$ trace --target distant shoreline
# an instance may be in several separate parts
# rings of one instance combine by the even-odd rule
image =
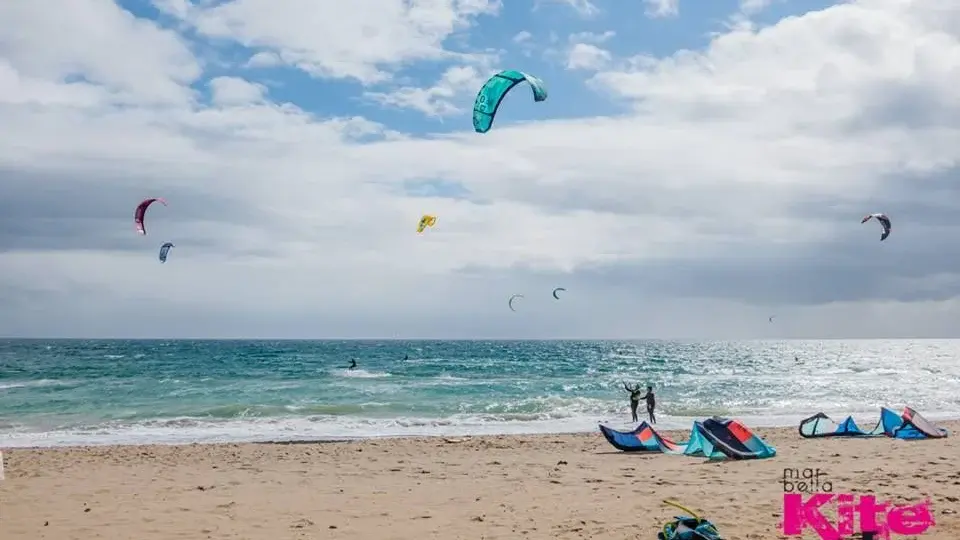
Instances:
[[[173,447],[237,445],[270,445],[291,446],[317,444],[360,443],[367,441],[422,440],[436,441],[457,440],[471,440],[491,438],[533,438],[564,436],[574,436],[581,437],[599,435],[599,431],[595,425],[593,429],[550,431],[493,431],[480,433],[449,432],[451,433],[366,435],[302,437],[258,439],[254,437],[247,438],[167,441],[117,442],[93,442],[89,443],[11,446],[6,446],[0,442],[0,451],[22,450],[29,449],[35,450],[77,448],[146,447]],[[790,424],[754,423],[749,421],[749,416],[731,416],[759,431],[779,431],[796,433],[798,423]],[[952,413],[923,412],[924,416],[939,423],[960,424],[960,415]],[[658,431],[683,439],[689,432],[689,428],[679,427],[675,420]],[[24,437],[41,438],[57,436],[55,432],[22,433]],[[597,422],[623,429],[631,423],[613,421]],[[0,441],[5,437],[15,439],[21,434],[9,433],[0,435]],[[683,420],[690,422],[704,417],[691,417]],[[854,416],[869,420],[866,415],[860,414]],[[842,420],[838,417],[834,420]]]
[[[680,343],[723,342],[799,342],[822,341],[960,341],[960,336],[954,337],[788,337],[731,337],[721,338],[699,337],[559,337],[537,338],[509,337],[434,338],[426,337],[337,337],[303,338],[243,337],[59,337],[22,337],[0,336],[0,341],[94,341],[107,342],[112,341],[163,342],[178,341],[201,342],[383,342],[617,342],[657,342]]]

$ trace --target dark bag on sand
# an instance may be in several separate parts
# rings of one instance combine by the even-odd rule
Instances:
[[[723,540],[714,525],[707,520],[699,518],[685,516],[681,517],[677,516],[675,520],[664,525],[662,531],[658,533],[657,540]]]

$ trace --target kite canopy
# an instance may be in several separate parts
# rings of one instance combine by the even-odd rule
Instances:
[[[423,215],[420,219],[417,228],[417,232],[421,233],[428,227],[433,227],[435,224],[437,219],[436,216],[428,215]]]
[[[175,246],[173,243],[167,242],[161,246],[159,253],[159,259],[161,263],[165,263],[167,259],[170,249]]]
[[[739,460],[768,458],[776,456],[776,450],[738,421],[721,418],[712,418],[699,422],[695,422],[689,442],[684,450],[684,455],[702,456],[712,460],[733,459]]]
[[[761,439],[739,421],[713,417],[702,422],[694,422],[688,442],[679,443],[657,433],[655,429],[643,422],[632,432],[623,432],[601,425],[601,431],[609,443],[622,451],[633,451],[660,452],[673,455],[684,455],[694,457],[705,457],[711,460],[736,459],[762,459],[776,456],[776,450]]]
[[[635,429],[629,432],[618,431],[602,424],[599,427],[606,440],[613,446],[619,450],[627,452],[663,452],[667,451],[682,452],[685,443],[676,443],[671,439],[660,434],[644,420]]]
[[[894,438],[912,440],[916,439],[943,438],[948,436],[949,431],[934,424],[909,407],[905,408],[901,415],[888,408],[882,406],[880,417],[875,427],[868,431],[861,430],[850,415],[838,424],[822,412],[801,421],[798,429],[801,436],[805,438],[838,437],[866,437],[885,436]]]
[[[559,300],[558,292],[561,291],[566,291],[566,289],[561,287],[558,287],[553,290],[552,294],[555,299]]]
[[[882,228],[881,241],[885,240],[890,234],[892,227],[890,219],[884,213],[873,213],[862,218],[861,223],[865,223],[872,218],[877,220],[881,224]]]
[[[490,130],[499,107],[504,98],[515,86],[525,81],[530,84],[535,102],[541,102],[547,99],[547,91],[543,82],[536,77],[519,71],[507,70],[493,75],[481,88],[475,100],[473,112],[473,123],[475,131],[479,133],[485,133]]]
[[[162,198],[149,198],[144,200],[136,207],[134,216],[135,226],[138,233],[142,235],[146,235],[144,220],[146,212],[149,206],[155,202],[159,202],[166,206],[167,206],[167,202]]]
[[[513,294],[508,301],[508,306],[512,311],[516,311],[513,306],[513,304],[515,300],[520,298],[524,298],[524,295],[520,294]]]

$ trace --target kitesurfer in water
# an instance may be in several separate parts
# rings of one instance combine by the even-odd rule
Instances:
[[[624,388],[630,395],[630,404],[632,419],[633,422],[637,422],[638,418],[637,411],[640,399],[642,399],[641,394],[640,385],[636,384],[632,387],[624,382]]]
[[[352,359],[351,362],[351,363],[348,367],[349,370],[352,370],[358,368],[356,359]]]

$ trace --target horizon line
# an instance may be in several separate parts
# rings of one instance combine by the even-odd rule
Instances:
[[[415,341],[423,342],[430,341],[462,342],[479,341],[505,341],[546,342],[575,341],[593,341],[597,342],[612,341],[755,341],[836,341],[859,340],[865,341],[882,340],[960,340],[960,336],[952,337],[912,337],[908,336],[880,337],[786,337],[782,338],[770,337],[735,338],[679,337],[550,337],[546,338],[500,337],[462,337],[452,338],[430,337],[188,337],[88,337],[68,336],[46,337],[12,336],[0,336],[0,340],[9,341],[19,340],[28,341],[76,341],[80,340],[103,341],[281,341]]]

